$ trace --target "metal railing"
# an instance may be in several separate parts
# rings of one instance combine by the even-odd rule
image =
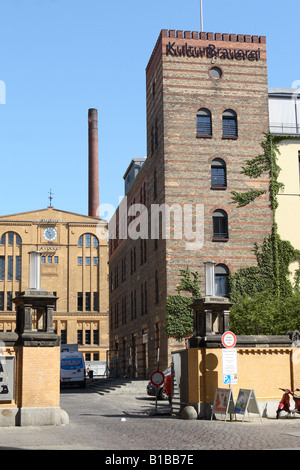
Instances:
[[[300,134],[300,125],[298,125],[294,123],[272,123],[271,121],[270,126],[270,132],[274,134],[279,134],[296,135]]]

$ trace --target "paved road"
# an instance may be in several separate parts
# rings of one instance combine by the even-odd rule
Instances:
[[[236,422],[225,422],[221,420],[206,421],[200,420],[188,421],[166,414],[169,410],[167,403],[159,401],[157,410],[160,415],[155,415],[155,400],[145,395],[121,394],[107,394],[103,396],[97,393],[97,387],[93,385],[84,390],[74,389],[64,390],[61,394],[61,406],[69,415],[70,423],[65,426],[21,427],[0,428],[0,450],[8,449],[61,450],[91,450],[116,451],[129,451],[138,450],[183,452],[205,450],[259,450],[300,449],[300,416],[293,419],[261,419],[255,419]]]

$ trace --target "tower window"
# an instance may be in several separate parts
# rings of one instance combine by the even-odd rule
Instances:
[[[208,109],[204,108],[202,108],[198,110],[197,115],[197,136],[203,136],[210,137],[212,134],[212,126],[211,113]]]
[[[225,110],[223,114],[223,137],[226,138],[237,138],[238,134],[237,121],[237,117],[236,113],[232,110]]]
[[[226,212],[222,210],[216,210],[213,214],[213,239],[216,240],[227,240],[228,238],[228,217]]]
[[[229,291],[228,281],[229,271],[228,267],[223,264],[219,264],[215,266],[215,295],[218,296],[227,296]]]
[[[226,171],[226,163],[221,159],[217,158],[212,161],[211,168],[211,187],[214,188],[226,188],[227,184]]]

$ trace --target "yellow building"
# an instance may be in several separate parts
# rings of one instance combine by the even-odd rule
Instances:
[[[282,239],[290,241],[295,248],[300,250],[300,221],[298,215],[300,212],[300,92],[299,88],[293,88],[289,89],[269,89],[269,101],[270,131],[275,135],[279,135],[290,136],[291,138],[280,142],[279,147],[278,164],[281,170],[278,180],[284,184],[284,189],[279,193],[278,198],[279,205],[276,214],[279,233]],[[299,267],[297,262],[290,267],[292,272]]]
[[[62,343],[72,344],[77,343],[79,350],[83,352],[87,361],[105,361],[109,342],[108,335],[108,263],[107,224],[97,217],[87,216],[50,208],[0,217],[0,332],[15,331],[16,317],[15,307],[12,301],[16,294],[30,288],[30,251],[40,251],[41,289],[54,292],[58,298],[54,315],[54,329],[61,338]]]
[[[292,140],[284,140],[279,144],[280,154],[278,157],[278,164],[281,169],[279,177],[280,182],[284,183],[284,190],[278,195],[279,205],[277,212],[277,216],[280,234],[282,239],[289,240],[295,248],[300,249],[300,221],[298,215],[300,212],[300,181],[299,177],[300,135],[298,139]]]

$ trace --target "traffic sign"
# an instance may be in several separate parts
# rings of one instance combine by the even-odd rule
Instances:
[[[236,344],[236,337],[234,333],[230,331],[226,331],[222,336],[222,343],[224,347],[229,348],[233,348]]]
[[[150,379],[151,383],[155,386],[158,387],[164,383],[164,375],[162,371],[156,370],[151,374]]]

